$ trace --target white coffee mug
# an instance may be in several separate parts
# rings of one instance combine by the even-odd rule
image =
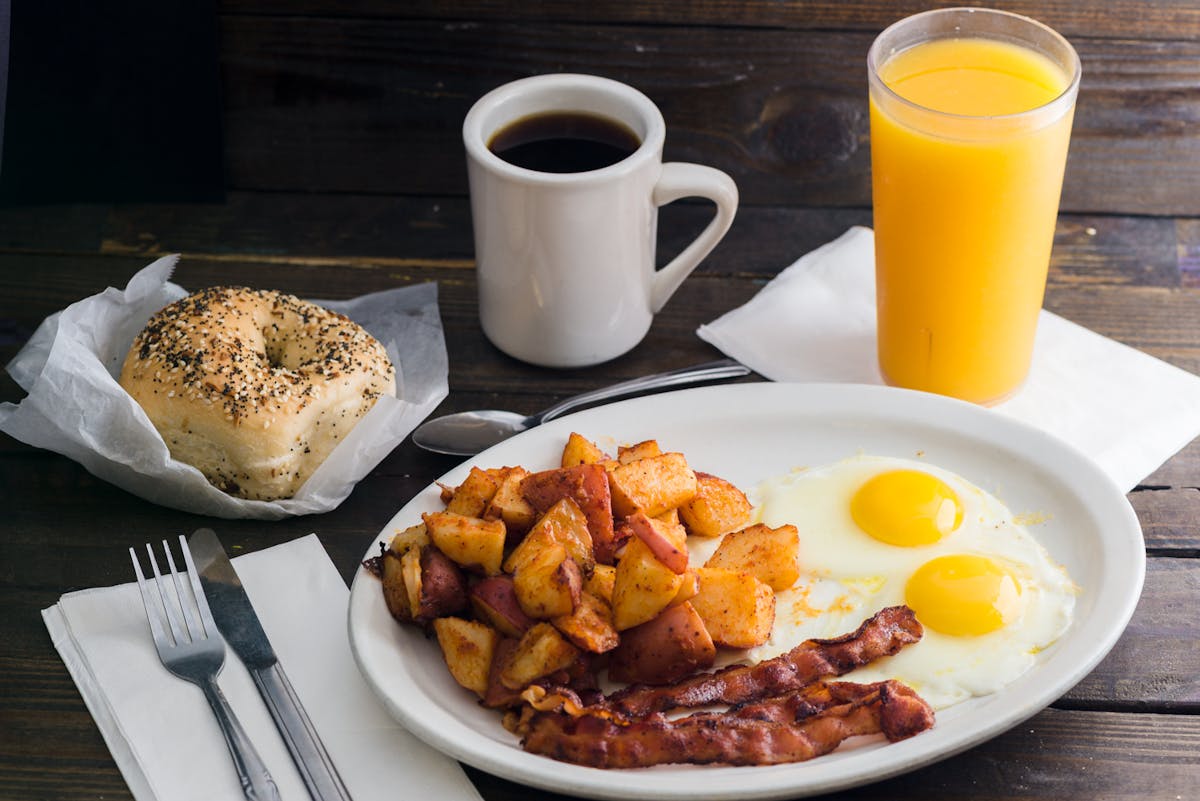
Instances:
[[[660,111],[648,97],[630,86],[600,77],[576,74],[554,74],[521,79],[495,89],[476,102],[465,118],[463,133],[467,156],[474,232],[480,318],[485,335],[502,351],[525,362],[552,367],[575,367],[601,363],[627,352],[643,339],[657,313],[684,280],[727,232],[737,209],[738,195],[734,181],[722,171],[692,163],[662,163],[665,124]],[[612,165],[584,172],[541,172],[513,165],[488,149],[492,137],[511,123],[540,113],[581,112],[614,120],[628,127],[642,143],[633,153]],[[714,201],[717,214],[701,234],[665,267],[655,269],[657,207],[690,195]]]

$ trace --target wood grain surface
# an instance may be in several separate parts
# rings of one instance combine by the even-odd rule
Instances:
[[[632,83],[660,105],[668,126],[666,157],[718,166],[736,178],[745,204],[864,206],[869,204],[869,138],[866,95],[866,53],[878,28],[846,30],[771,27],[599,24],[542,21],[541,17],[514,22],[499,14],[451,24],[441,19],[236,14],[222,20],[222,70],[226,86],[229,181],[233,188],[261,191],[406,193],[466,193],[465,168],[460,139],[460,122],[474,100],[503,82],[541,72],[584,71]],[[1200,175],[1200,94],[1190,90],[1200,82],[1200,44],[1193,39],[1098,38],[1083,32],[1072,38],[1084,67],[1062,201],[1064,211],[1196,215],[1200,201],[1192,189]]]
[[[442,0],[218,0],[228,194],[225,203],[50,205],[0,209],[0,358],[7,363],[47,315],[128,278],[161,254],[182,253],[174,279],[188,289],[237,282],[329,299],[435,280],[450,359],[450,394],[439,411],[487,407],[533,412],[578,391],[719,356],[695,328],[747,300],[797,257],[856,225],[871,225],[865,53],[877,31],[908,13],[946,3],[723,0],[680,2]],[[484,339],[476,317],[473,243],[459,127],[473,99],[509,78],[558,71],[596,72],[633,83],[661,105],[668,122],[667,157],[719,166],[737,179],[743,204],[728,235],[660,314],[645,341],[627,355],[597,368],[553,371],[505,357]],[[1015,0],[1002,6],[1038,18],[1068,35],[1082,56],[1084,76],[1046,296],[1046,309],[1192,373],[1200,375],[1200,5],[1189,1]],[[116,489],[67,459],[0,435],[0,483],[7,506],[0,531],[0,801],[76,801],[132,798],[47,634],[39,613],[65,592],[129,581],[127,545],[214,524],[232,549],[255,551],[316,530],[344,578],[397,508],[458,462],[402,443],[334,513],[275,522],[217,521],[156,506]],[[1128,497],[1142,525],[1149,559],[1144,592],[1131,623],[1109,656],[1049,709],[963,754],[887,781],[827,796],[831,799],[1165,801],[1200,798],[1200,449],[1197,440],[1156,469]],[[706,203],[678,203],[662,210],[660,263],[688,243],[711,215]],[[561,799],[471,769],[467,771],[488,801]],[[0,401],[18,402],[24,394],[8,374],[0,375]]]

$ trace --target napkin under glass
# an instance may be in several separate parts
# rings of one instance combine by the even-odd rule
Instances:
[[[351,655],[346,624],[349,591],[315,535],[235,558],[234,565],[278,657],[354,801],[393,801],[398,798],[468,801],[481,798],[458,763],[414,738],[387,714],[358,671]],[[242,791],[218,725],[199,688],[168,673],[156,654],[137,584],[70,592],[42,613],[51,638],[77,685],[136,801],[243,801]],[[308,799],[307,791],[249,674],[229,648],[218,683],[267,766],[284,799]]]
[[[1053,434],[1089,456],[1127,492],[1200,434],[1200,377],[1043,310],[1040,315],[1031,370],[1025,384],[1014,397],[990,408]],[[876,353],[874,234],[870,228],[854,227],[837,239],[805,255],[783,271],[748,302],[697,330],[700,337],[770,380],[785,382],[832,382],[882,384]]]
[[[166,445],[138,404],[116,382],[133,339],[155,312],[189,293],[169,280],[179,256],[160,258],[134,275],[123,290],[112,288],[78,302],[47,318],[8,366],[9,373],[28,394],[19,404],[0,403],[0,430],[28,444],[58,452],[78,462],[95,475],[149,501],[188,512],[227,518],[273,519],[332,511],[350,494],[356,483],[393,450],[448,394],[448,361],[437,303],[437,285],[430,283],[377,292],[346,301],[314,301],[355,321],[382,342],[396,370],[396,397],[383,395],[292,498],[275,501],[245,500],[226,494],[209,483],[195,467],[173,460]]]

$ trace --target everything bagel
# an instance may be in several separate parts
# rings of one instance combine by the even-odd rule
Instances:
[[[161,435],[174,459],[196,466],[212,484],[232,495],[248,499],[271,500],[291,497],[383,394],[395,393],[394,369],[382,345],[362,328],[344,316],[284,293],[240,287],[218,287],[201,290],[158,311],[135,339],[122,367],[119,382],[140,405]]]

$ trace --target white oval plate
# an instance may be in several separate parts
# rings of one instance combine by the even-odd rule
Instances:
[[[826,464],[860,453],[922,459],[955,472],[997,496],[1015,512],[1045,519],[1032,531],[1081,588],[1072,625],[1060,640],[1040,654],[1035,667],[1000,691],[944,709],[932,730],[893,745],[878,738],[857,738],[828,755],[804,763],[756,767],[670,765],[647,769],[603,770],[563,763],[522,751],[517,738],[503,729],[498,713],[484,709],[451,679],[436,645],[414,628],[397,625],[386,611],[378,581],[361,569],[353,584],[349,609],[349,638],[360,669],[387,709],[416,736],[460,761],[506,779],[562,793],[603,799],[768,799],[817,794],[883,779],[955,754],[1003,732],[1049,705],[1085,676],[1113,646],[1133,613],[1144,578],[1145,554],[1140,526],[1122,491],[1086,457],[1051,436],[983,408],[937,396],[878,386],[762,383],[708,387],[649,396],[588,410],[554,421],[506,441],[447,473],[441,480],[450,486],[460,484],[471,466],[521,465],[533,471],[557,466],[567,435],[575,430],[612,452],[616,445],[656,438],[664,449],[683,452],[693,468],[723,476],[745,489],[797,467]],[[441,506],[438,487],[433,484],[401,509],[377,538],[381,541]],[[364,556],[378,555],[377,540]]]

